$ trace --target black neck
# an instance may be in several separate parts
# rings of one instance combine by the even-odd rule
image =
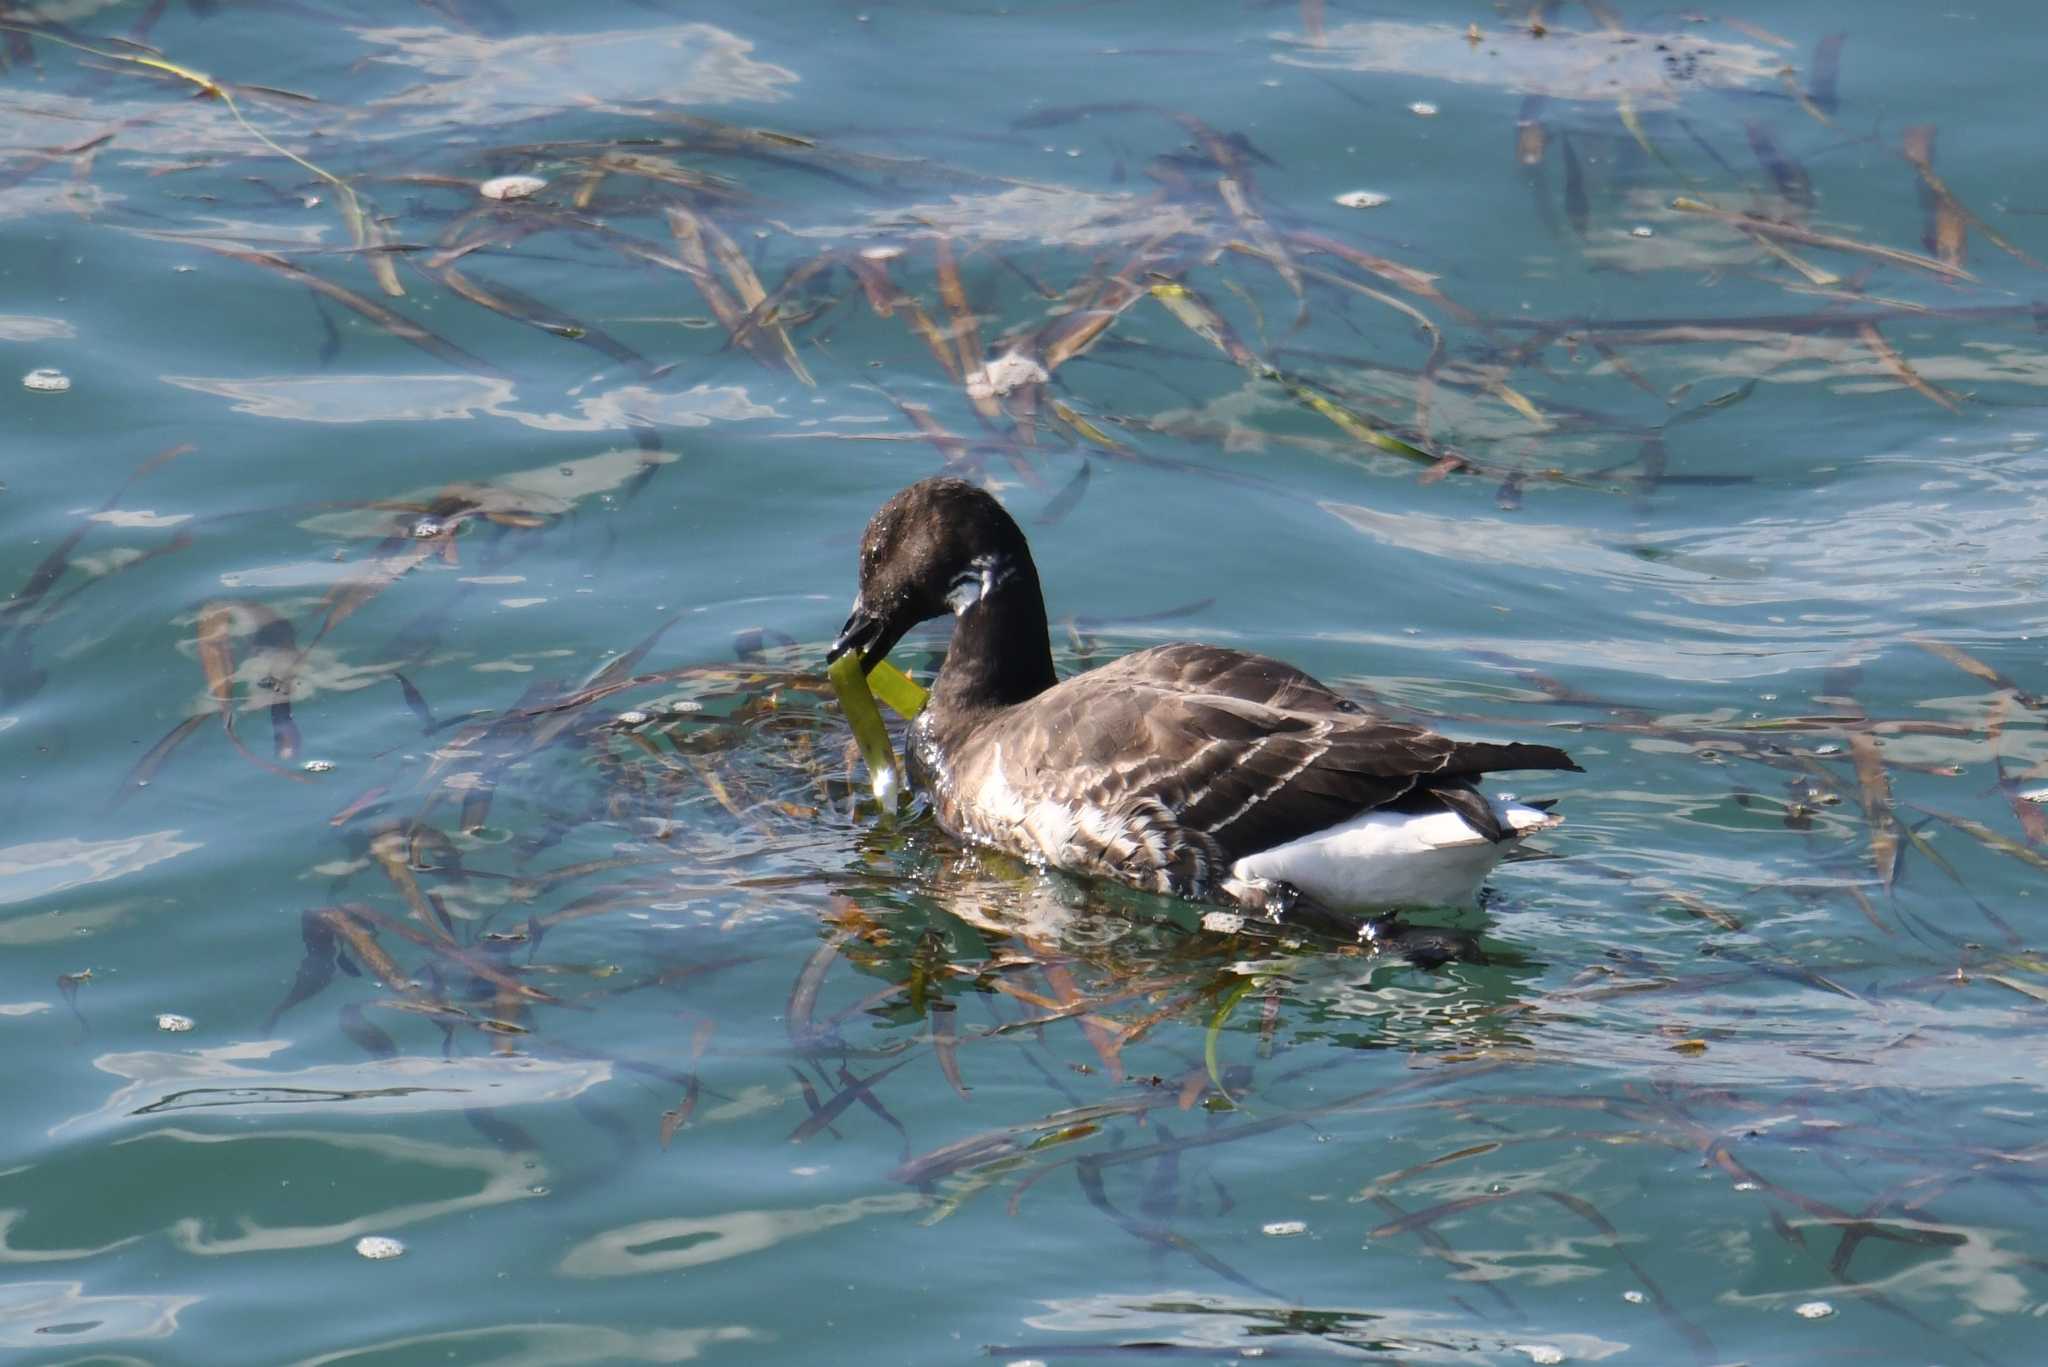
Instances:
[[[1048,625],[1039,579],[1027,552],[1010,557],[1005,575],[988,594],[969,604],[956,618],[950,647],[933,688],[933,706],[956,712],[1010,706],[1027,700],[1057,683],[1050,650]]]

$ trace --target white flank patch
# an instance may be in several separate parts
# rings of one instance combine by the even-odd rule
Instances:
[[[1239,859],[1232,867],[1233,879],[1283,881],[1338,911],[1393,906],[1467,905],[1475,899],[1481,882],[1506,851],[1510,842],[1492,843],[1451,810],[1425,814],[1372,812],[1309,836]],[[1520,836],[1558,823],[1558,818],[1521,804],[1494,803],[1496,815]]]

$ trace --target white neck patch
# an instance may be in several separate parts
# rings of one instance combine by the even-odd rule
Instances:
[[[1006,557],[991,553],[975,557],[966,569],[955,576],[946,595],[946,601],[956,617],[963,615],[969,608],[993,594],[1010,576],[1010,568]]]

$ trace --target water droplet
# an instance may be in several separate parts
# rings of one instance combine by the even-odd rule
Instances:
[[[1753,1181],[1739,1181],[1733,1185],[1733,1190],[1740,1192],[1751,1192],[1760,1190],[1760,1185]]]
[[[636,727],[644,724],[651,719],[647,712],[635,709],[629,709],[619,713],[616,719],[618,724],[625,727]]]
[[[355,1251],[364,1258],[374,1260],[382,1260],[396,1258],[406,1251],[404,1244],[396,1238],[385,1236],[364,1236],[355,1243]]]
[[[35,369],[23,376],[22,383],[25,388],[37,392],[61,393],[71,389],[72,382],[68,376],[56,369],[44,367]]]
[[[1635,238],[1642,239],[1650,238],[1655,235],[1653,229],[1647,225],[1636,225],[1630,229],[1630,235]]]
[[[1646,1298],[1643,1292],[1636,1290],[1628,1290],[1623,1293],[1623,1300],[1630,1304],[1639,1305],[1644,1303]]]
[[[336,766],[334,761],[319,759],[309,759],[304,762],[301,767],[303,771],[312,774],[322,774],[332,772]]]
[[[1532,1362],[1549,1367],[1565,1362],[1565,1354],[1559,1349],[1549,1344],[1516,1345],[1516,1350],[1528,1355]]]
[[[1843,747],[1839,743],[1828,742],[1815,746],[1813,752],[1817,756],[1831,756],[1841,753]]]
[[[1410,112],[1419,117],[1432,117],[1438,114],[1439,108],[1435,103],[1426,101],[1417,101],[1411,103],[1407,106]]]
[[[1367,209],[1380,207],[1390,202],[1390,196],[1379,192],[1367,190],[1354,190],[1336,196],[1334,202],[1342,207],[1357,209]]]
[[[485,181],[479,187],[479,194],[484,197],[499,200],[514,200],[530,197],[546,187],[548,182],[542,178],[530,175],[507,175]]]
[[[412,526],[411,535],[417,539],[426,539],[441,535],[446,531],[446,524],[435,518],[421,518]]]
[[[1795,1308],[1795,1313],[1805,1319],[1820,1319],[1832,1316],[1835,1312],[1834,1307],[1828,1302],[1819,1300],[1802,1303]]]
[[[184,1033],[193,1029],[195,1023],[192,1018],[176,1013],[161,1013],[156,1018],[157,1028],[161,1031],[172,1033]]]
[[[1300,1235],[1306,1232],[1307,1228],[1306,1222],[1298,1220],[1269,1221],[1262,1226],[1262,1233],[1271,1237],[1290,1237]]]

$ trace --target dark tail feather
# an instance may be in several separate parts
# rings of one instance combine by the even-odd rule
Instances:
[[[1434,788],[1428,791],[1440,802],[1488,840],[1497,844],[1510,838],[1514,833],[1500,824],[1485,796],[1476,789],[1460,784]]]
[[[1468,742],[1457,745],[1442,773],[1468,775],[1502,770],[1559,770],[1583,772],[1565,751],[1551,746],[1517,743]]]

